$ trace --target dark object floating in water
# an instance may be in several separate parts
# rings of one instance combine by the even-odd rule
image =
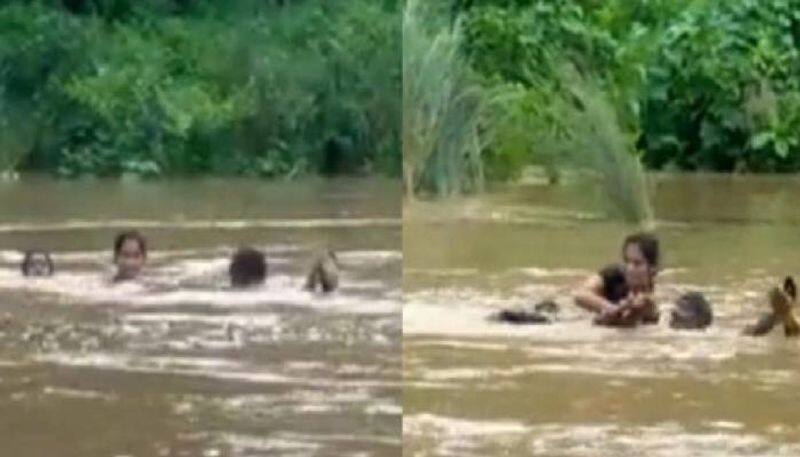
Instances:
[[[559,309],[559,305],[552,300],[546,300],[536,304],[532,310],[527,310],[523,309],[517,310],[502,310],[490,316],[490,320],[520,325],[529,324],[551,324],[556,320]]]
[[[695,330],[704,329],[711,325],[713,318],[713,312],[710,304],[702,294],[698,292],[689,292],[684,294],[679,298],[671,312],[670,327],[674,329],[687,330]]]
[[[773,287],[768,293],[768,300],[772,311],[762,315],[755,324],[750,325],[745,328],[743,334],[751,336],[761,336],[770,332],[776,324],[783,322],[784,326],[784,334],[788,337],[795,337],[800,335],[800,327],[792,309],[797,299],[797,288],[792,276],[787,276],[784,280],[783,288]]]
[[[304,289],[314,292],[320,289],[325,293],[330,293],[337,289],[339,285],[339,265],[338,260],[335,254],[332,250],[328,250],[317,256],[307,277],[306,283]]]

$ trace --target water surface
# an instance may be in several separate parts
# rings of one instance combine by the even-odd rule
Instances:
[[[766,308],[764,297],[768,288],[779,283],[785,274],[800,274],[800,208],[796,203],[800,185],[798,178],[702,175],[654,175],[656,230],[662,241],[664,264],[656,293],[663,315],[680,294],[693,289],[705,293],[714,306],[715,322],[706,332],[680,332],[669,329],[664,318],[658,326],[631,330],[592,327],[589,314],[575,307],[567,296],[574,285],[599,267],[618,259],[621,240],[632,228],[607,217],[598,194],[576,184],[507,186],[477,198],[407,204],[404,210],[404,454],[411,456],[675,456],[791,456],[800,454],[800,374],[796,368],[800,355],[800,341],[786,340],[779,331],[759,339],[740,336],[740,330]],[[553,298],[563,306],[556,325],[517,327],[485,321],[498,308],[530,305],[543,298]]]
[[[241,180],[189,180],[153,183],[94,180],[67,182],[35,177],[0,185],[0,406],[0,435],[5,455],[26,456],[391,456],[400,454],[401,406],[401,242],[399,185],[374,179],[309,180],[286,184]],[[111,242],[116,231],[136,227],[148,235],[150,246],[148,272],[140,283],[111,285]],[[236,247],[247,244],[263,249],[268,256],[269,278],[264,286],[245,291],[226,290],[227,259]],[[343,267],[342,290],[325,297],[301,291],[303,276],[316,250],[325,247],[336,249]],[[58,272],[53,278],[23,279],[18,268],[19,250],[32,246],[53,250]]]

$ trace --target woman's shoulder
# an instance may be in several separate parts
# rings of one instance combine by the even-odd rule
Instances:
[[[624,269],[622,265],[618,263],[610,263],[600,269],[597,273],[604,279],[613,278],[623,276],[624,278]]]

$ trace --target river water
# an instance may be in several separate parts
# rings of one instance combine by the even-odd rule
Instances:
[[[309,180],[290,183],[268,183],[244,180],[183,180],[156,183],[96,180],[68,182],[30,176],[16,183],[0,183],[0,393],[2,454],[21,457],[60,456],[395,456],[401,453],[401,281],[402,247],[400,188],[396,182],[368,179]],[[111,243],[116,231],[136,227],[148,237],[150,251],[145,276],[139,283],[111,285]],[[227,261],[239,245],[253,245],[266,251],[270,271],[265,286],[247,291],[227,291]],[[337,251],[342,267],[341,290],[324,297],[301,291],[304,275],[316,250],[329,247]],[[34,247],[53,251],[57,272],[52,278],[26,279],[19,273],[20,249]]]
[[[782,329],[762,338],[741,337],[740,330],[767,309],[765,293],[787,274],[800,274],[800,205],[800,180],[790,177],[697,175],[653,175],[656,231],[661,240],[664,268],[659,276],[656,294],[662,313],[662,323],[649,328],[615,329],[592,327],[589,314],[573,305],[568,297],[572,287],[593,271],[620,258],[620,243],[634,228],[607,218],[597,191],[573,184],[550,187],[542,184],[506,186],[479,197],[432,203],[406,203],[404,210],[404,450],[408,456],[741,456],[800,456],[800,341],[784,339]],[[715,322],[704,332],[670,330],[664,316],[679,294],[694,289],[705,293],[714,307]],[[486,317],[498,308],[530,305],[543,298],[554,298],[563,308],[554,325],[517,327],[486,321]]]

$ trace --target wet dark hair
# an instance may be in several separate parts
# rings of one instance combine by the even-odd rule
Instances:
[[[24,252],[24,256],[21,265],[21,271],[24,276],[29,276],[30,272],[30,266],[34,256],[39,255],[43,256],[47,264],[48,270],[48,275],[53,275],[55,268],[50,253],[46,251],[42,250],[28,250]]]
[[[264,254],[256,249],[248,247],[241,248],[232,256],[229,268],[229,274],[232,287],[245,287],[259,283],[263,283],[267,275],[267,262]]]
[[[612,303],[617,303],[628,295],[629,291],[625,277],[623,268],[617,264],[604,267],[599,273],[603,281],[603,296]]]
[[[710,326],[713,320],[713,312],[711,306],[702,293],[696,292],[689,292],[682,295],[678,300],[678,304],[680,308],[695,317],[695,323],[698,328],[704,328]]]
[[[644,232],[639,232],[626,237],[623,243],[623,255],[626,248],[632,244],[637,246],[648,263],[652,267],[658,267],[660,262],[660,255],[659,242],[655,235]]]
[[[125,241],[129,240],[133,240],[137,242],[144,257],[148,256],[147,255],[147,244],[146,240],[143,235],[139,232],[135,230],[130,231],[122,232],[118,234],[115,238],[114,243],[114,258],[116,259],[120,252]]]

